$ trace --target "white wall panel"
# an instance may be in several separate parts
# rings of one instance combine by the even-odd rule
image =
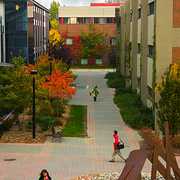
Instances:
[[[152,16],[148,16],[148,45],[153,45],[154,43],[154,15],[150,15]]]
[[[147,64],[147,85],[152,88],[153,82],[153,64],[154,60],[153,59],[148,57]]]

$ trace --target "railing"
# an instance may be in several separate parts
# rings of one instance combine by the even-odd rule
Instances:
[[[6,115],[1,118],[0,119],[0,138],[2,136],[3,132],[11,128],[12,125],[14,120],[14,112],[16,111],[11,111],[10,113]]]
[[[164,179],[171,180],[180,180],[180,170],[177,163],[171,144],[169,132],[169,127],[167,122],[166,122],[164,128],[165,126],[165,136],[163,140],[162,140],[151,130],[143,130],[142,132],[142,136],[143,136],[145,140],[141,149],[137,150],[131,152],[124,169],[123,170],[121,175],[118,180],[140,180],[141,178],[141,173],[146,159],[148,159],[152,164],[151,178],[152,180],[156,180],[157,172],[158,172],[162,175]]]
[[[0,121],[0,125],[1,125],[6,121],[13,117],[14,115],[15,110],[14,112],[14,110],[12,111],[6,115],[1,118]]]

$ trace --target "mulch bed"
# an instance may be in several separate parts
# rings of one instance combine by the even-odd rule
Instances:
[[[117,180],[119,178],[120,174],[119,172],[111,172],[107,173],[97,174],[91,175],[93,174],[85,176],[80,176],[73,179],[71,180]]]
[[[118,180],[120,176],[120,173],[118,172],[111,172],[109,173],[105,173],[93,175],[81,176],[77,177],[71,180]],[[150,174],[148,174],[142,173],[142,180],[151,180]],[[158,175],[156,180],[165,180],[162,176]]]
[[[46,140],[46,135],[42,133],[41,134],[39,133],[36,134],[36,138],[34,140],[32,137],[32,133],[30,132],[14,131],[8,131],[10,132],[5,132],[0,139],[0,143],[26,143],[30,144],[33,143],[31,144],[44,143]]]
[[[36,128],[37,132],[36,133],[36,137],[34,140],[32,137],[32,130],[26,129],[23,124],[23,128],[22,126],[20,131],[16,125],[13,125],[11,129],[8,131],[4,132],[2,136],[0,138],[0,143],[19,143],[34,144],[38,144],[45,143],[46,139],[47,141],[47,136],[52,135],[51,129],[45,132],[41,131],[37,124]],[[69,116],[70,111],[70,107],[68,106],[66,106],[65,111],[64,115],[63,113],[63,118],[59,119],[59,120],[63,127],[64,126]],[[20,114],[19,119],[21,123],[22,124],[27,121],[33,118],[32,117],[31,115],[21,115]]]

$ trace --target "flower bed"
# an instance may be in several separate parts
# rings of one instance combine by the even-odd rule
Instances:
[[[110,173],[105,173],[93,175],[81,176],[77,177],[71,180],[118,180],[120,176],[120,173],[118,172],[108,172]],[[142,173],[142,180],[151,180],[151,178],[150,174]],[[158,175],[156,180],[165,180],[162,176]]]

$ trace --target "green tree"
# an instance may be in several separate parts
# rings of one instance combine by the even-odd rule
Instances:
[[[0,107],[1,111],[9,111],[14,110],[17,115],[23,112],[25,108],[29,106],[29,104],[31,101],[31,80],[30,76],[24,73],[25,69],[24,68],[24,62],[25,62],[23,57],[19,56],[20,57],[14,57],[12,60],[13,67],[3,68],[0,72],[0,78],[1,82],[3,82],[0,87]]]
[[[51,2],[50,13],[50,20],[56,19],[57,21],[58,19],[58,15],[59,7],[59,3],[57,3],[57,2],[53,0],[52,4]]]
[[[105,34],[94,31],[96,30],[92,27],[94,26],[90,26],[89,28],[89,32],[87,33],[82,33],[81,36],[81,40],[83,48],[82,53],[83,58],[101,58],[108,49],[108,45],[106,43],[106,38]]]

